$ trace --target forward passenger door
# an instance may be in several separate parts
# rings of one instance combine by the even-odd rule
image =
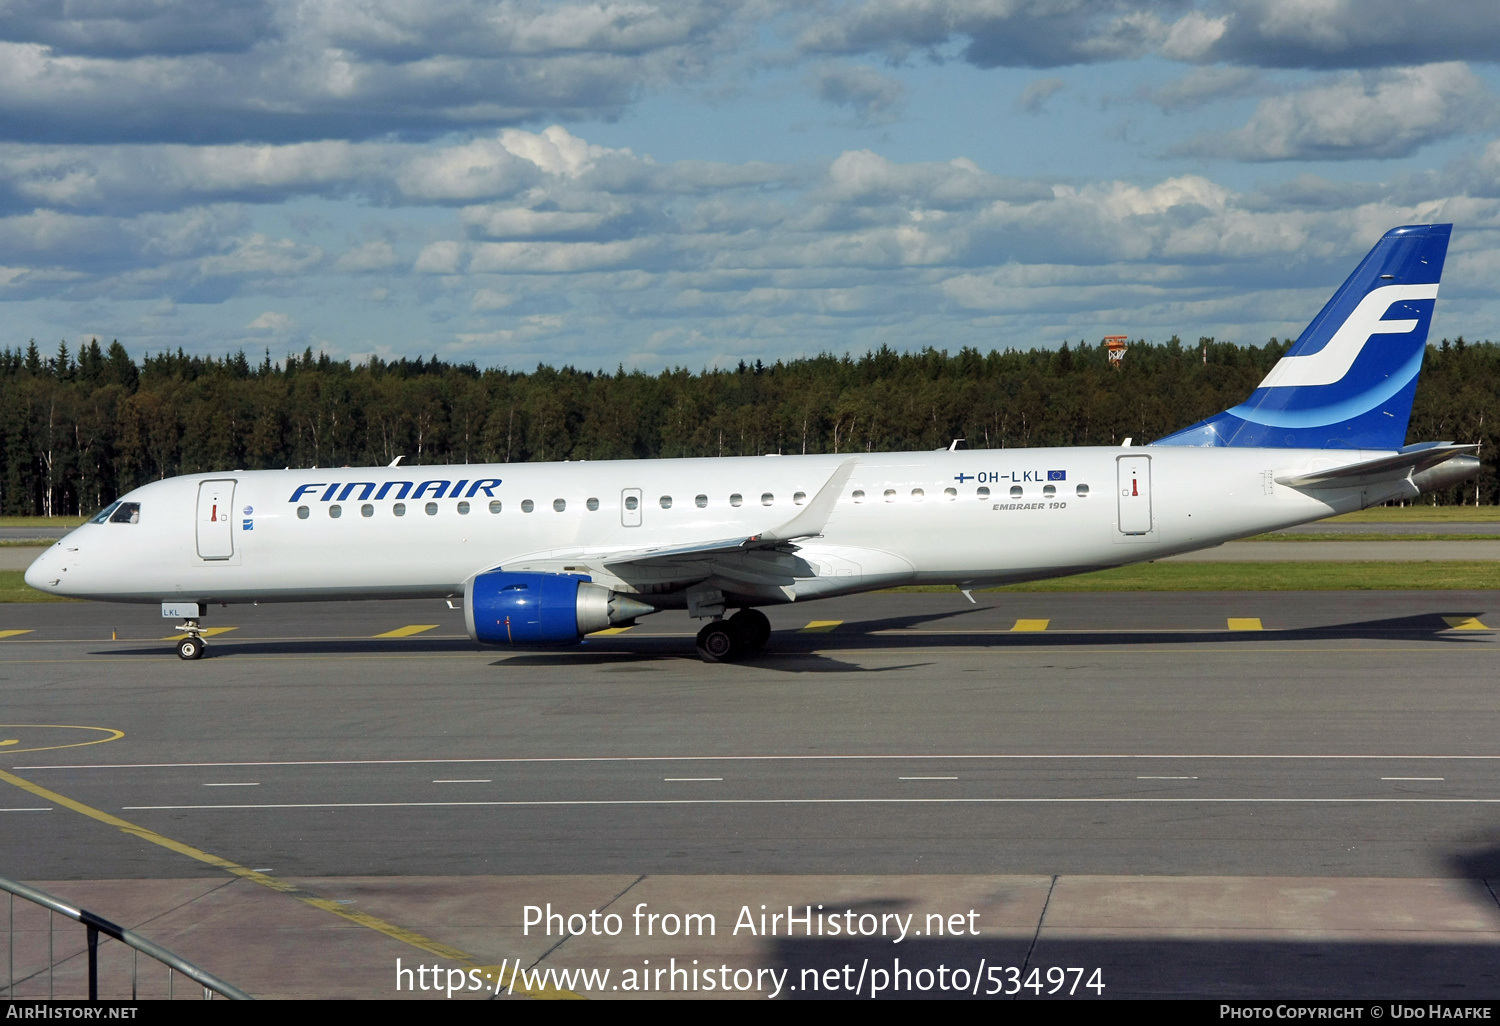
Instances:
[[[200,482],[198,497],[196,523],[196,542],[198,556],[205,560],[227,560],[234,556],[232,525],[233,497],[236,482],[232,479]]]

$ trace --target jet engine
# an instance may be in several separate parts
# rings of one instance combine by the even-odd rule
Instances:
[[[583,576],[542,573],[514,573],[495,571],[477,575],[466,582],[464,606],[468,632],[474,641],[486,644],[522,646],[574,644],[587,634],[656,610],[651,605],[618,593]]]

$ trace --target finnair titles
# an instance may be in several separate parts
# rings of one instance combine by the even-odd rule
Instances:
[[[945,584],[967,589],[1069,575],[1151,560],[1451,486],[1477,472],[1476,446],[1437,441],[1404,443],[1450,235],[1445,224],[1397,227],[1384,235],[1245,402],[1147,446],[1024,449],[245,472],[185,475],[136,488],[50,548],[27,569],[27,584],[53,594],[108,601],[160,603],[164,617],[183,618],[179,656],[194,660],[204,653],[201,621],[209,604],[340,599],[462,598],[468,633],[478,643],[516,647],[563,645],[664,609],[683,609],[704,622],[696,646],[707,661],[731,661],[765,646],[771,630],[761,607],[911,584]]]

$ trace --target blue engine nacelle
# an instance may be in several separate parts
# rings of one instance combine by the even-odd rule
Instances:
[[[615,623],[654,611],[654,607],[614,592],[579,575],[495,571],[477,575],[466,583],[464,607],[469,636],[478,643],[520,646],[574,644],[585,635],[606,628]]]

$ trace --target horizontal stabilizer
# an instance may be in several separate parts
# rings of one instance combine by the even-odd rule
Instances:
[[[1473,444],[1445,444],[1421,448],[1416,448],[1389,456],[1335,468],[1299,474],[1276,475],[1275,482],[1293,488],[1340,487],[1354,487],[1372,481],[1399,479],[1415,475],[1446,462],[1455,456],[1471,456],[1478,452],[1478,446]]]

